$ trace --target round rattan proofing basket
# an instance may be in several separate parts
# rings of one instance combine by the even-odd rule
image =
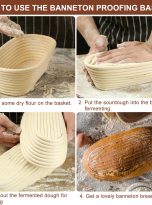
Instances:
[[[152,80],[152,61],[148,62],[138,63],[128,63],[124,64],[116,63],[118,64],[109,63],[93,64],[95,58],[97,54],[93,54],[88,56],[87,56],[84,62],[86,68],[90,76],[94,83],[96,88],[103,90],[108,90],[121,88],[126,87],[133,85],[138,85],[144,83],[151,82]]]
[[[40,78],[47,69],[52,55],[56,46],[56,41],[52,38],[47,36],[41,35],[32,34],[28,34],[21,37],[14,38],[9,41],[0,48],[0,92],[7,95],[15,96],[19,96],[23,95],[27,93],[33,89],[35,84]]]

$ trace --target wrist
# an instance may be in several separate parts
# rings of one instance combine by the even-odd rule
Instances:
[[[95,43],[99,40],[98,39],[102,38],[100,36],[102,35],[99,34],[95,34],[97,35],[92,36],[92,41],[90,43],[90,47],[93,47],[97,44]]]
[[[94,44],[96,40],[100,35],[99,31],[95,29],[90,30],[86,29],[85,34],[85,38],[87,43],[89,47],[92,47]]]

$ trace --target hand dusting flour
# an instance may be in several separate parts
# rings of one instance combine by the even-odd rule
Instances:
[[[16,37],[20,36],[24,34],[22,30],[21,29],[20,25],[17,24],[9,19],[8,17],[4,16],[0,16],[0,33],[2,33],[8,36],[12,37]]]

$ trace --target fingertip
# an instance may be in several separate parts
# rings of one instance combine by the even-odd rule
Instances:
[[[21,133],[21,129],[18,125],[14,124],[13,125],[13,126],[8,129],[15,134],[19,135]]]
[[[18,125],[15,130],[16,135],[17,134],[20,134],[22,130],[21,129]]]
[[[13,135],[13,142],[16,143],[20,142],[20,136],[18,135]]]

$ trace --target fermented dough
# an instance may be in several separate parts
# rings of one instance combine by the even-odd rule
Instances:
[[[90,55],[86,58],[84,62],[86,68],[92,79],[94,83],[96,88],[103,90],[107,90],[121,88],[133,85],[136,85],[144,83],[151,82],[152,80],[152,61],[148,62],[138,63],[126,63],[122,64],[118,63],[107,63],[95,64],[95,61],[96,55],[99,55],[99,53],[91,55]]]
[[[10,149],[0,156],[0,162],[1,166],[0,173],[0,191],[19,191],[32,184],[38,180],[46,176],[50,175],[52,171],[58,167],[65,161],[67,152],[67,139],[66,130],[63,118],[61,113],[40,113],[34,112],[36,113],[24,113],[23,118],[21,122],[22,133],[21,134],[21,145],[17,145]],[[45,145],[47,145],[47,149],[45,149]],[[47,161],[51,159],[51,162]],[[30,146],[31,142],[33,144]],[[48,153],[48,158],[46,157]],[[28,139],[29,141],[25,140]]]
[[[0,92],[7,95],[20,96],[25,94],[33,89],[35,84],[42,75],[47,69],[50,61],[51,56],[53,55],[56,44],[56,41],[52,38],[47,36],[41,35],[31,34],[27,34],[17,38],[12,39],[5,44],[0,48],[0,83],[1,81],[0,88]]]

